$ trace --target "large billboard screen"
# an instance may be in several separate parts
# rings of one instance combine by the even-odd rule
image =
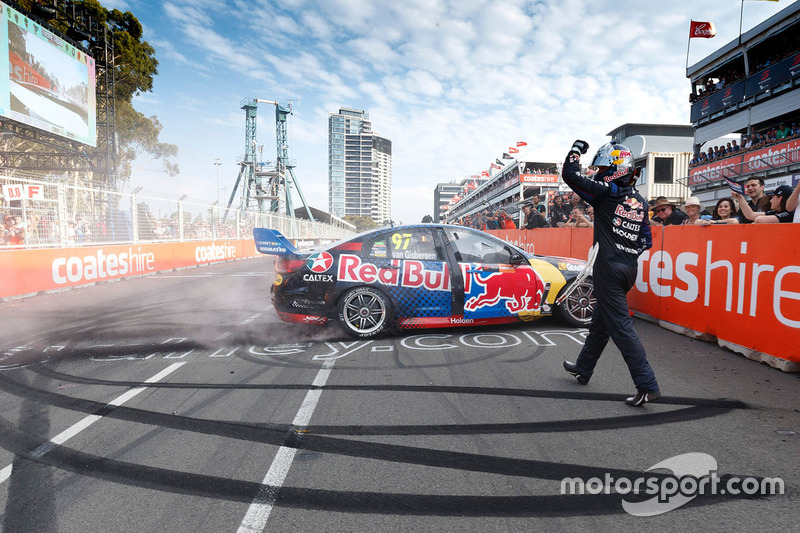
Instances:
[[[97,145],[96,124],[95,72],[95,60],[26,16],[0,2],[1,11],[0,18],[0,116],[5,117],[54,134],[93,146]]]

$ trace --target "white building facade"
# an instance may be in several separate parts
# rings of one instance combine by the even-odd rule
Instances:
[[[391,141],[373,133],[371,120],[365,111],[346,108],[340,108],[338,112],[329,114],[329,210],[332,215],[342,218],[349,216],[368,217],[380,224],[384,224],[391,219],[391,202],[392,154]]]

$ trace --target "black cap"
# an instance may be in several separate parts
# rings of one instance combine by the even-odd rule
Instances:
[[[792,186],[786,185],[781,185],[768,195],[771,196],[777,195],[783,198],[788,198],[792,194],[793,190]]]

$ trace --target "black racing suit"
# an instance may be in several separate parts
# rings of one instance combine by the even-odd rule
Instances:
[[[596,301],[588,336],[576,363],[578,372],[588,378],[592,375],[597,362],[609,339],[612,339],[622,354],[638,392],[654,392],[659,390],[655,375],[648,362],[645,350],[634,329],[627,303],[627,293],[635,283],[638,266],[638,256],[652,245],[647,202],[632,186],[620,186],[614,183],[603,183],[582,177],[580,170],[580,156],[571,151],[564,164],[562,176],[567,185],[583,199],[594,207],[594,242],[599,244],[593,271],[593,282]]]

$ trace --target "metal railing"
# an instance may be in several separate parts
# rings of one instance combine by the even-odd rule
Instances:
[[[784,170],[800,164],[800,146],[794,146],[795,142],[791,142],[773,145],[762,149],[739,153],[730,157],[689,169],[690,176],[678,181],[684,181],[690,187],[696,187],[710,185],[723,181],[727,178],[734,181],[740,181],[752,176],[763,176]]]
[[[354,233],[351,228],[289,217],[277,214],[226,208],[218,205],[186,202],[184,197],[176,200],[139,195],[137,191],[125,193],[88,188],[63,182],[42,181],[16,177],[0,176],[2,191],[3,236],[0,249],[20,249],[66,247],[92,245],[129,244],[251,238],[253,227],[268,227],[278,230],[290,239],[325,240],[338,240]],[[9,215],[14,217],[14,225],[6,224],[5,220]]]

